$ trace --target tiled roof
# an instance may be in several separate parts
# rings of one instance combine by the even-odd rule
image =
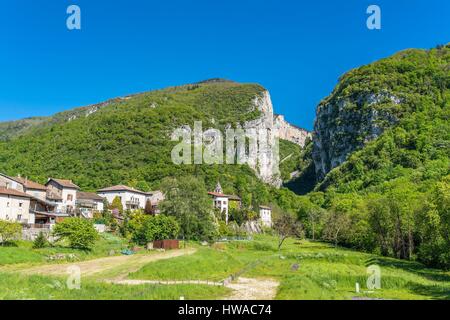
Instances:
[[[208,194],[216,197],[224,197],[228,198],[230,196],[221,193],[213,192],[208,192]]]
[[[267,206],[260,205],[259,208],[264,209],[271,210],[271,207]]]
[[[123,185],[117,185],[115,186],[109,187],[98,190],[99,193],[109,192],[122,191],[126,191],[148,195],[147,193],[130,187]]]
[[[0,188],[0,195],[7,195],[20,197],[25,198],[31,198],[31,196],[27,194],[14,189],[12,189]]]
[[[228,195],[220,193],[214,192],[208,192],[208,194],[216,197],[220,197],[229,198],[230,200],[234,200],[239,201],[241,200],[240,197],[239,197],[235,195]]]
[[[28,189],[46,191],[46,186],[40,184],[36,182],[24,178],[18,177],[11,178],[11,179],[25,186],[26,189]]]
[[[77,194],[77,199],[82,200],[90,200],[103,201],[103,198],[95,193],[87,192],[82,192],[78,191]]]
[[[80,187],[76,185],[72,182],[72,180],[57,179],[53,178],[49,178],[47,184],[51,181],[53,180],[54,181],[63,187],[68,188],[76,189],[80,189]]]

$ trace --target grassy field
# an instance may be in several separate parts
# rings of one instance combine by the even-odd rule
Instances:
[[[69,290],[66,285],[66,279],[54,277],[28,276],[5,274],[0,273],[0,300],[94,300],[120,300],[124,299],[131,300],[178,300],[183,296],[186,300],[205,299],[216,299],[228,293],[227,288],[199,285],[176,285],[172,286],[158,285],[146,285],[130,286],[116,285],[92,281],[82,281],[80,290]]]
[[[450,299],[450,273],[426,268],[418,263],[387,258],[340,248],[335,248],[327,244],[289,239],[279,253],[276,249],[276,239],[268,236],[257,236],[254,240],[215,244],[211,247],[190,244],[198,250],[194,254],[149,263],[137,271],[129,274],[129,279],[152,280],[201,280],[220,281],[232,275],[237,275],[248,278],[273,279],[280,283],[275,299],[354,299],[359,298],[402,299]],[[187,299],[217,299],[230,294],[229,288],[200,285],[145,285],[131,286],[103,283],[101,276],[95,278],[83,278],[81,290],[68,290],[65,285],[65,279],[56,277],[23,275],[19,272],[0,272],[0,299],[179,299],[181,295]],[[32,266],[48,263],[46,257],[57,252],[77,253],[80,260],[87,260],[108,255],[109,250],[119,251],[125,244],[119,239],[109,235],[99,241],[92,252],[80,252],[62,247],[34,250],[29,243],[19,243],[17,247],[0,247],[0,269],[17,270],[27,265]],[[381,269],[381,289],[369,293],[366,287],[368,265],[379,265]],[[355,293],[356,281],[361,285],[361,293]],[[126,271],[126,264],[119,267]]]
[[[121,250],[127,247],[126,242],[121,238],[108,234],[102,234],[99,240],[95,244],[92,250],[88,251],[72,249],[67,247],[63,244],[56,246],[49,247],[41,249],[32,249],[32,242],[26,241],[16,241],[13,245],[5,246],[0,246],[0,267],[2,266],[15,264],[34,265],[45,263],[50,263],[49,257],[58,254],[72,254],[76,256],[75,260],[78,261],[106,256],[112,251],[116,254],[120,254]],[[54,259],[53,263],[58,263],[67,262],[67,260],[59,261]]]
[[[134,279],[168,279],[186,280],[190,279],[213,280],[222,280],[231,274],[237,273],[246,277],[277,279],[281,283],[276,299],[343,299],[366,298],[399,299],[450,299],[450,273],[425,268],[418,263],[380,257],[341,248],[337,249],[326,244],[291,240],[287,241],[280,254],[276,249],[275,239],[265,236],[258,236],[254,241],[225,244],[209,248],[200,247],[196,254],[152,263],[129,276]],[[381,269],[381,289],[370,293],[366,287],[367,277],[367,266],[374,264],[379,265]],[[355,291],[356,282],[360,283],[361,289],[359,295]],[[298,263],[299,269],[294,271],[292,266]]]

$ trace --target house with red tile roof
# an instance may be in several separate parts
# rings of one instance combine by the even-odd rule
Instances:
[[[47,199],[57,204],[56,211],[59,213],[63,213],[71,215],[75,213],[76,203],[77,197],[77,193],[80,189],[80,187],[73,183],[72,180],[68,180],[52,178],[49,178],[46,184],[47,192]]]
[[[229,206],[230,202],[237,202],[237,206],[240,207],[241,201],[241,200],[238,196],[234,195],[228,195],[224,194],[222,188],[220,184],[220,182],[218,182],[214,191],[212,192],[208,192],[208,193],[212,198],[214,207],[218,209],[221,212],[225,214],[225,220],[226,224],[228,224],[229,216]]]

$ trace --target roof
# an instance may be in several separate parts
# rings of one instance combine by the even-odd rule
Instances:
[[[26,189],[28,189],[46,191],[46,186],[43,185],[38,183],[24,178],[18,177],[14,178],[10,178],[21,184],[25,186]]]
[[[31,196],[27,194],[17,190],[13,189],[0,188],[0,195],[6,195],[19,197],[26,198],[31,198]]]
[[[214,192],[208,192],[208,194],[216,197],[220,197],[229,198],[229,200],[232,200],[241,201],[241,198],[235,195],[228,195],[220,193]]]
[[[109,187],[101,189],[97,191],[98,193],[113,192],[121,191],[125,191],[143,194],[144,195],[148,195],[148,193],[123,185],[117,185],[115,186]]]
[[[26,179],[28,178],[17,177],[13,177],[0,173],[0,175],[1,175],[11,180],[23,185],[26,189],[39,190],[45,191],[46,189],[46,187],[45,186],[33,181]]]
[[[263,209],[272,210],[272,208],[268,206],[266,206],[260,205],[259,208]]]
[[[77,199],[82,200],[90,200],[103,201],[103,198],[95,193],[87,192],[82,192],[78,191],[77,194]]]
[[[49,178],[48,183],[47,181],[46,186],[50,181],[54,181],[61,186],[65,188],[80,189],[80,187],[76,185],[72,182],[72,180],[57,179],[53,178]]]
[[[229,196],[221,193],[213,192],[208,192],[208,194],[216,197],[224,197],[229,198]]]

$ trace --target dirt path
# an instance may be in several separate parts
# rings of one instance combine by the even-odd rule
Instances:
[[[225,300],[272,300],[275,298],[279,284],[280,283],[272,279],[264,279],[246,278],[240,277],[235,281],[228,284],[226,286],[234,291],[228,296],[223,299]]]
[[[195,253],[197,249],[182,249],[178,250],[173,250],[159,253],[145,254],[140,254],[125,256],[126,255],[120,256],[108,257],[84,261],[69,263],[38,266],[22,270],[20,271],[26,274],[35,274],[56,276],[59,275],[67,275],[68,267],[75,266],[81,267],[80,268],[82,276],[96,276],[101,274],[102,277],[114,278],[116,280],[122,279],[130,273],[137,271],[146,264],[151,262],[178,257],[184,255],[189,255]]]
[[[276,280],[265,279],[243,278],[241,277],[232,282],[225,282],[224,286],[232,290],[231,294],[223,298],[223,300],[272,300],[275,298],[279,284]],[[206,285],[219,286],[223,285],[223,282],[200,281],[194,280],[190,281],[188,280],[183,281],[169,280],[160,281],[156,280],[114,280],[109,282],[117,284],[126,285],[158,284],[165,285],[187,284],[200,285]]]

